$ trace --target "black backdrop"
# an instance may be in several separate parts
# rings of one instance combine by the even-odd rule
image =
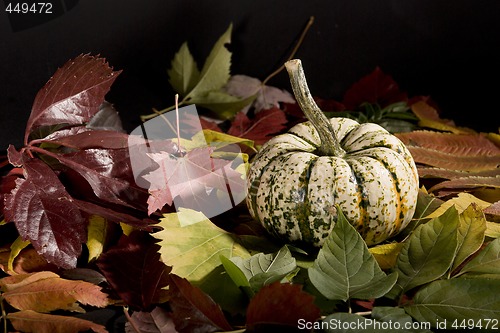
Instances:
[[[81,53],[101,54],[114,68],[123,70],[106,98],[117,106],[127,131],[139,125],[139,115],[149,113],[152,108],[172,105],[173,95],[168,83],[166,71],[174,54],[186,39],[194,56],[201,63],[218,37],[233,23],[233,74],[245,74],[263,79],[282,63],[309,17],[314,15],[315,21],[296,57],[302,58],[314,95],[326,98],[339,98],[351,84],[378,66],[393,77],[410,95],[430,95],[438,104],[446,117],[454,119],[458,124],[486,131],[496,131],[498,127],[500,56],[500,1],[446,0],[350,0],[310,1],[222,0],[203,1],[185,0],[151,0],[143,1],[121,0],[53,1],[58,15],[31,17],[6,13],[1,5],[0,22],[0,151],[10,143],[20,146],[34,96],[55,71],[67,61]],[[290,90],[287,75],[283,73],[268,83]]]

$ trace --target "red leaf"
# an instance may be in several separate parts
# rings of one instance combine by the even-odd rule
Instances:
[[[128,140],[129,136],[126,134],[121,132],[104,130],[92,130],[85,127],[76,127],[66,130],[61,130],[56,132],[42,140],[41,141],[49,142],[77,149],[101,148],[108,149],[117,149],[128,148]]]
[[[174,323],[169,312],[159,307],[155,307],[151,312],[134,312],[131,317],[130,321],[134,323],[134,327],[138,329],[142,333],[177,333]],[[125,326],[125,333],[137,333],[130,323],[129,321]]]
[[[192,285],[185,279],[173,274],[169,274],[169,296],[170,294],[169,304],[172,310],[172,315],[176,328],[180,332],[211,332],[223,330],[232,330],[231,326],[227,321],[220,307],[206,294],[200,289]]]
[[[163,205],[172,205],[173,200],[177,197],[183,204],[181,206],[203,211],[212,205],[210,199],[215,193],[214,188],[223,191],[228,191],[228,184],[232,191],[240,193],[244,190],[244,181],[241,177],[241,174],[231,168],[230,161],[211,157],[212,148],[208,147],[200,147],[191,150],[182,156],[178,156],[165,152],[148,154],[154,161],[159,164],[159,167],[143,177],[151,183],[150,192],[153,198],[149,200],[150,207],[149,210],[150,214],[154,209]]]
[[[259,146],[269,140],[273,135],[284,129],[287,122],[286,115],[281,109],[274,107],[274,108],[263,110],[257,113],[253,119],[250,119],[247,115],[242,112],[238,113],[232,123],[232,124],[227,133],[234,136],[241,137],[252,140]]]
[[[247,309],[246,320],[247,328],[251,330],[255,329],[256,325],[263,324],[287,325],[295,328],[300,319],[309,322],[314,322],[320,318],[320,310],[314,303],[314,297],[306,292],[302,291],[302,286],[294,284],[284,284],[277,282],[264,287],[252,298]]]
[[[79,125],[88,122],[97,112],[112,84],[120,72],[114,72],[108,65],[103,58],[99,58],[88,55],[81,55],[73,60],[67,62],[62,68],[58,69],[54,75],[38,93],[33,104],[32,111],[27,123],[25,137],[25,144],[27,144],[29,134],[35,129],[42,126],[62,124]]]
[[[129,236],[123,236],[118,245],[110,249],[101,255],[97,261],[97,265],[110,284],[124,302],[132,307],[146,311],[151,309],[153,304],[165,301],[166,291],[161,288],[168,286],[168,274],[171,270],[171,267],[165,265],[161,260],[158,252],[159,248],[155,241],[149,234],[142,232],[134,232]]]
[[[345,94],[342,102],[348,110],[354,110],[364,102],[373,103],[377,103],[383,107],[396,102],[408,100],[406,93],[401,91],[398,85],[391,76],[386,74],[377,66],[372,73],[362,78],[351,86]]]
[[[52,169],[43,162],[36,159],[29,159],[23,162],[25,178],[17,178],[16,183],[16,188],[9,194],[5,196],[5,218],[9,221],[14,221],[21,237],[25,240],[29,240],[35,248],[46,260],[64,268],[71,268],[75,267],[82,248],[81,244],[86,241],[86,221],[82,216],[78,208]]]

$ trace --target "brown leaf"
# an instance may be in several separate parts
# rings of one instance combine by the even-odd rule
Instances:
[[[454,170],[471,171],[475,172],[494,169],[500,165],[500,155],[495,156],[473,155],[458,155],[441,151],[421,147],[407,146],[416,163],[420,163],[436,167],[450,169]]]
[[[433,192],[437,190],[446,188],[449,189],[471,189],[481,187],[486,187],[500,189],[500,176],[495,177],[467,177],[459,178],[447,181],[444,181],[436,185],[429,189],[429,192]]]
[[[296,327],[300,318],[308,322],[314,322],[320,318],[320,310],[314,303],[314,297],[303,291],[301,285],[276,282],[260,289],[258,293],[253,297],[247,309],[246,320],[247,328],[251,330],[260,324],[274,324]]]
[[[444,153],[462,156],[484,156],[500,158],[500,148],[499,148],[484,136],[479,134],[461,134],[444,133],[432,131],[422,131],[417,131],[402,133],[397,133],[396,136],[406,145],[410,147],[417,147],[440,151]]]
[[[497,215],[495,216],[500,216],[500,201],[497,201],[485,209],[484,210],[483,212],[486,214]]]
[[[15,277],[9,277],[2,279],[2,289],[7,291],[2,296],[13,307],[20,310],[31,310],[39,312],[50,312],[56,310],[65,310],[81,312],[81,308],[77,303],[99,307],[106,307],[109,303],[107,295],[101,291],[101,287],[95,285],[87,282],[67,280],[60,278],[57,274],[50,272],[41,272],[39,273],[19,275]]]
[[[496,169],[472,172],[456,170],[452,170],[439,168],[418,166],[417,168],[419,177],[423,178],[424,177],[428,177],[448,179],[454,179],[466,177],[493,177],[500,176],[500,169]]]
[[[11,322],[15,329],[21,332],[52,333],[57,333],[78,332],[91,330],[96,333],[108,333],[104,326],[85,320],[73,317],[38,313],[30,310],[26,310],[24,311],[20,311],[8,314],[7,317]]]
[[[192,285],[185,279],[171,273],[169,286],[170,298],[169,304],[173,312],[172,315],[177,330],[182,333],[199,332],[211,332],[223,330],[232,330],[231,326],[227,321],[220,307],[206,294],[200,289]]]
[[[171,313],[159,307],[155,307],[151,312],[134,312],[131,317],[135,327],[142,333],[177,333],[177,330],[175,329],[175,325],[171,317]],[[130,323],[129,321],[125,326],[125,333],[137,333]]]

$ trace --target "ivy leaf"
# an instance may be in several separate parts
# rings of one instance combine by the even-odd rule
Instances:
[[[7,317],[17,331],[24,332],[54,333],[77,332],[91,330],[96,333],[106,333],[108,332],[104,326],[94,323],[90,321],[74,317],[64,316],[60,315],[44,314],[29,310],[8,313]]]
[[[404,307],[406,312],[418,321],[429,322],[434,325],[439,322],[447,321],[447,328],[451,329],[454,321],[471,320],[476,322],[482,319],[490,320],[494,318],[500,318],[500,297],[498,293],[493,291],[500,290],[500,279],[476,279],[454,278],[456,279],[441,280],[435,281],[424,287],[417,292],[414,297],[411,304]]]
[[[159,250],[163,262],[168,265],[173,267],[172,273],[188,279],[191,283],[199,282],[211,272],[215,268],[221,264],[220,257],[222,255],[229,258],[236,256],[247,258],[250,256],[246,249],[234,240],[233,235],[218,227],[200,213],[195,212],[187,209],[181,209],[176,213],[165,214],[157,226],[164,229],[151,235],[159,240],[158,245],[161,245]],[[193,219],[199,222],[189,224],[180,224],[184,221],[191,221],[193,212],[198,215]],[[203,217],[200,221],[200,216]]]
[[[280,280],[297,268],[296,260],[295,260],[287,246],[283,246],[277,253],[271,254],[258,253],[247,259],[243,259],[239,257],[234,257],[230,259],[239,269],[241,271],[248,282],[243,284],[236,282],[242,278],[233,279],[238,286],[246,287],[248,285],[255,292],[264,286]],[[229,276],[233,277],[229,270]],[[226,266],[223,261],[224,268]]]
[[[417,227],[408,239],[404,242],[396,263],[395,270],[398,274],[398,280],[394,290],[396,292],[403,292],[432,281],[444,275],[452,265],[457,248],[457,230],[459,222],[458,212],[454,207],[450,207],[443,215]]]
[[[168,70],[169,82],[176,92],[183,96],[189,93],[200,79],[200,73],[197,65],[189,49],[187,42],[184,42],[172,61],[172,68]]]
[[[162,289],[168,285],[167,275],[172,269],[160,260],[159,247],[148,233],[140,232],[134,232],[129,236],[123,236],[117,246],[113,247],[102,254],[97,261],[97,265],[110,284],[124,302],[130,306],[144,310],[149,310],[155,304],[165,301],[166,291]]]
[[[313,266],[308,269],[308,275],[313,285],[328,299],[345,301],[351,298],[366,299],[381,297],[391,290],[397,279],[397,274],[386,275],[381,269],[361,236],[347,220],[339,209],[339,213],[337,221],[331,233],[320,250]]]
[[[219,306],[207,295],[200,289],[190,284],[189,281],[172,273],[169,277],[169,304],[172,310],[172,317],[174,321],[176,329],[181,333],[186,332],[211,332],[223,330],[231,330],[232,328],[228,322]]]
[[[76,268],[77,259],[81,253],[82,245],[86,240],[86,220],[81,214],[79,209],[52,169],[39,159],[27,159],[23,166],[25,177],[16,179],[16,188],[9,194],[5,196],[5,206],[4,211],[6,220],[14,222],[21,237],[25,240],[29,240],[36,250],[50,262],[64,268]]]
[[[27,144],[29,134],[34,130],[42,126],[50,126],[62,124],[74,125],[78,125],[86,123],[98,112],[106,94],[120,72],[114,72],[103,59],[87,55],[80,55],[60,68],[39,92],[35,98],[30,116],[27,122],[25,137],[25,144]]]
[[[464,266],[461,270],[460,274],[466,273],[475,274],[500,274],[500,238],[496,238],[496,239],[492,241],[473,258],[468,262]]]
[[[278,325],[283,325],[297,328],[297,324],[302,320],[306,322],[314,322],[320,318],[320,310],[314,303],[314,297],[302,290],[302,285],[276,282],[275,283],[265,286],[253,297],[249,304],[246,315],[246,321],[247,329],[258,331],[259,325],[271,324]]]
[[[459,215],[458,238],[458,243],[457,250],[452,267],[452,271],[460,265],[470,256],[480,249],[484,241],[486,228],[486,221],[483,213],[476,205],[472,204]]]

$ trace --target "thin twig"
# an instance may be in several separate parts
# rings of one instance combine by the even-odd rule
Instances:
[[[124,306],[123,309],[124,314],[127,320],[130,324],[133,330],[137,333],[141,333],[140,329],[135,325],[135,321],[133,320],[128,312],[128,307]]]
[[[264,85],[272,78],[281,72],[285,67],[284,63],[292,59],[302,44],[304,40],[307,33],[314,22],[314,16],[311,16],[308,21],[300,36],[286,61],[277,69],[262,81],[262,85]]]

